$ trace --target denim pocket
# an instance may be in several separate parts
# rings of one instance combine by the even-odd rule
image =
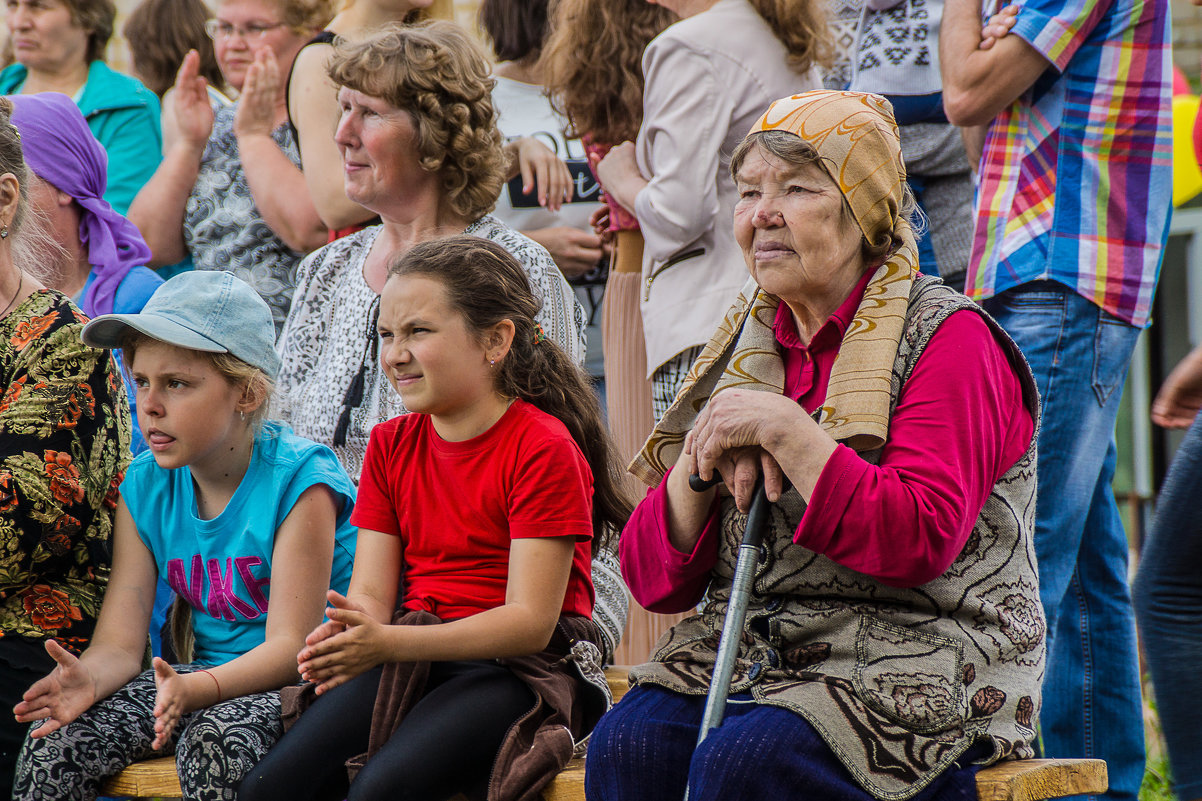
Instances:
[[[1038,281],[1016,288],[984,301],[982,306],[1010,336],[1019,347],[1031,367],[1041,397],[1046,397],[1052,378],[1052,374],[1061,357],[1061,340],[1065,327],[1069,323],[1071,299],[1066,294],[1069,290],[1050,281]]]
[[[1100,406],[1105,406],[1116,389],[1121,388],[1125,380],[1133,350],[1138,337],[1138,329],[1103,310],[1098,309],[1098,324],[1095,331],[1093,369],[1091,379],[1093,390]]]
[[[865,704],[889,719],[917,732],[939,731],[965,718],[967,708],[966,693],[962,677],[963,645],[952,638],[911,629],[863,617],[856,638],[856,662],[852,678],[854,689]]]
[[[1019,288],[1009,290],[988,300],[987,303],[1006,309],[1019,310],[1052,309],[1063,309],[1065,305],[1065,290],[1053,282],[1047,281],[1039,281],[1026,284]],[[1033,289],[1030,287],[1044,287],[1049,287]]]

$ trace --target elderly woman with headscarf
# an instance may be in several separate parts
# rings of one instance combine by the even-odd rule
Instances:
[[[48,222],[53,238],[62,248],[53,260],[50,285],[73,299],[88,317],[111,313],[138,313],[163,280],[145,265],[151,254],[138,229],[104,199],[107,183],[107,157],[103,148],[91,133],[79,108],[65,95],[52,92],[10,97],[14,108],[12,119],[18,130],[31,176],[30,199],[33,212]],[[145,449],[145,442],[134,424],[132,446],[135,453]],[[127,382],[127,395],[136,420],[135,393]]]
[[[843,799],[973,798],[977,765],[1031,755],[1045,653],[1031,527],[1034,507],[1037,392],[1024,360],[1006,334],[969,300],[918,272],[911,207],[892,109],[883,97],[821,90],[775,101],[731,157],[739,194],[733,226],[752,278],[695,365],[685,386],[631,468],[653,487],[621,536],[622,568],[635,599],[654,611],[677,612],[704,605],[662,638],[650,663],[632,669],[633,689],[597,727],[590,742],[586,783],[589,799],[681,798],[687,781],[692,799],[796,797]],[[753,482],[763,472],[771,508],[737,655],[725,721],[694,750]],[[728,492],[691,490],[689,474],[720,475]]]

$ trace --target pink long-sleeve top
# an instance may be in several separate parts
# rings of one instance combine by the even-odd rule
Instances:
[[[995,482],[1025,453],[1034,431],[1034,420],[1024,404],[1019,378],[983,319],[971,310],[952,313],[933,335],[901,392],[879,464],[871,465],[846,446],[840,444],[822,469],[808,506],[794,534],[795,543],[891,586],[906,587],[922,585],[945,572],[961,551]],[[636,600],[652,612],[686,611],[700,601],[718,554],[718,502],[713,507],[691,554],[677,550],[668,539],[666,479],[639,504],[619,538],[622,572]],[[812,414],[824,401],[834,360],[871,276],[867,275],[805,346],[800,340],[792,314],[782,302],[773,328],[785,365],[785,393]]]

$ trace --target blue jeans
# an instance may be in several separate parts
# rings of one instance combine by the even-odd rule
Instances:
[[[1176,793],[1184,801],[1202,797],[1202,745],[1198,738],[1197,712],[1191,703],[1202,695],[1202,675],[1197,667],[1202,656],[1202,547],[1202,521],[1198,508],[1202,493],[1202,415],[1198,415],[1177,452],[1159,496],[1154,523],[1148,539],[1144,545],[1134,595],[1146,656],[1158,704],[1158,712],[1169,751]]]
[[[705,696],[686,696],[655,686],[636,686],[600,720],[591,735],[586,758],[585,790],[588,801],[672,801],[683,798],[687,781],[691,801],[726,801],[730,799],[779,799],[835,801],[873,801],[808,721],[788,709],[753,702],[749,692],[730,696],[721,726],[709,733],[701,747],[695,745],[705,703]],[[975,777],[979,767],[970,763],[989,755],[993,748],[978,742],[910,801],[977,801]]]
[[[983,306],[1017,342],[1032,368],[1041,398],[1035,543],[1040,577],[1040,591],[1048,626],[1048,663],[1045,676],[1040,731],[1044,755],[1051,758],[1102,758],[1108,762],[1110,789],[1106,798],[1135,801],[1143,777],[1145,756],[1134,617],[1127,581],[1128,544],[1111,488],[1116,458],[1114,431],[1123,382],[1139,332],[1057,282],[1036,280],[985,301]]]

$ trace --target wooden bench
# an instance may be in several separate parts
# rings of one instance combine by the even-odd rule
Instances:
[[[977,775],[978,801],[1040,801],[1080,794],[1101,794],[1108,788],[1106,765],[1103,760],[1022,760],[1001,763],[981,770]],[[173,756],[142,761],[131,765],[104,784],[101,796],[141,798],[180,798],[181,794]],[[544,801],[584,801],[584,759],[574,759],[543,794]],[[616,703],[628,689],[625,669],[610,668],[605,673]]]

